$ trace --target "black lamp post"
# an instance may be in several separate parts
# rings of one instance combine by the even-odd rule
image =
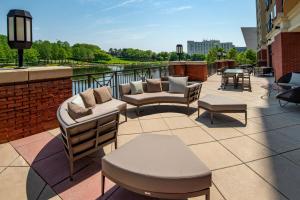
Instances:
[[[179,61],[181,61],[181,57],[183,54],[183,45],[179,44],[176,46],[176,52],[179,58]]]
[[[26,49],[30,49],[32,45],[32,18],[31,14],[27,11],[23,10],[19,10],[13,9],[15,10],[10,10],[7,15],[7,33],[8,43],[11,49],[18,49],[18,59],[19,63],[18,66],[19,68],[23,67],[23,50]]]
[[[219,51],[217,52],[218,60],[221,60],[222,55],[223,57],[223,52]]]

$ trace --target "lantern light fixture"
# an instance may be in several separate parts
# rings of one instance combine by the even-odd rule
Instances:
[[[183,45],[182,44],[178,44],[176,47],[176,52],[179,58],[179,61],[181,61],[181,56],[182,56],[184,52],[183,51]]]
[[[32,45],[32,17],[29,11],[23,10],[13,9],[8,12],[7,17],[7,37],[10,48],[14,49],[18,49],[18,60],[19,62],[18,67],[21,68],[23,67],[23,53],[24,49],[30,49]]]

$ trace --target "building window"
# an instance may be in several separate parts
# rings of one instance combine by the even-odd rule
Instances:
[[[271,2],[271,0],[264,0],[266,8],[266,10],[268,10]]]

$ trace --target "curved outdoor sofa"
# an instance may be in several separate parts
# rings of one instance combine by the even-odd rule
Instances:
[[[137,114],[139,114],[139,108],[142,106],[150,104],[161,103],[169,103],[186,104],[187,106],[187,112],[188,114],[190,104],[198,100],[200,96],[202,85],[201,83],[188,83],[188,86],[186,86],[184,94],[176,93],[172,93],[168,92],[169,90],[169,82],[167,81],[162,81],[162,92],[157,92],[151,93],[147,92],[147,83],[143,82],[143,87],[144,93],[140,94],[134,95],[131,94],[130,84],[120,84],[119,87],[120,94],[121,98],[121,100],[129,104],[133,105],[137,107]]]
[[[68,103],[72,101],[77,96],[73,96],[62,103],[57,112],[57,118],[59,122],[62,135],[62,139],[65,147],[65,151],[69,160],[70,168],[70,177],[72,181],[74,169],[74,162],[95,152],[104,146],[113,143],[115,144],[115,148],[117,148],[117,136],[119,121],[119,112],[125,112],[126,114],[127,105],[126,103],[115,99],[109,101],[101,104],[97,104],[96,106],[92,108],[93,113],[89,115],[75,120],[71,118],[68,112]]]

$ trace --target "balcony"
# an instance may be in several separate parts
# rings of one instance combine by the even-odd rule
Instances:
[[[211,199],[245,199],[297,199],[300,195],[300,139],[299,135],[300,123],[300,107],[292,104],[287,105],[284,109],[280,107],[273,94],[268,98],[266,86],[275,80],[271,78],[252,77],[252,92],[236,90],[230,87],[226,90],[219,90],[221,76],[213,75],[204,83],[201,95],[214,94],[243,100],[248,106],[248,123],[246,127],[242,124],[243,116],[239,114],[215,114],[215,124],[211,125],[208,114],[202,110],[198,119],[197,115],[196,102],[191,106],[193,113],[189,117],[185,113],[185,107],[178,105],[168,104],[145,106],[140,116],[136,116],[135,109],[132,105],[128,111],[128,122],[120,124],[118,136],[119,144],[121,146],[142,134],[149,134],[176,135],[212,170],[213,180]],[[128,191],[116,185],[112,182],[107,182],[104,196],[100,198],[101,157],[113,151],[113,145],[106,146],[104,149],[85,159],[80,160],[76,163],[74,182],[69,181],[69,170],[68,161],[64,151],[59,128],[55,129],[0,145],[0,199],[106,199],[111,200],[152,199]],[[125,120],[122,115],[121,121]]]

